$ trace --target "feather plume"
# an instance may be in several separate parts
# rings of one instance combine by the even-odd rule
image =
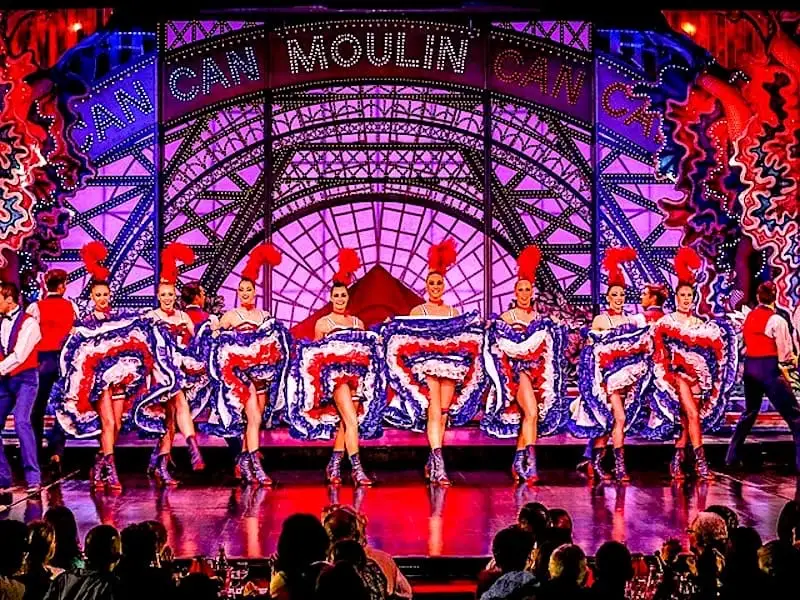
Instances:
[[[528,281],[534,284],[536,275],[541,258],[541,253],[539,248],[534,245],[529,245],[521,252],[517,260],[518,268],[518,279]]]
[[[360,259],[356,251],[350,248],[341,248],[338,254],[338,270],[333,279],[336,284],[348,286],[352,283],[354,273],[361,265]]]
[[[679,283],[691,285],[693,286],[696,281],[696,272],[702,264],[702,260],[696,251],[690,247],[681,247],[677,252],[674,259],[674,264],[675,270]]]
[[[443,241],[430,247],[428,255],[429,271],[438,273],[444,276],[449,268],[456,262],[457,255],[455,242],[452,238],[448,238]]]
[[[194,251],[188,246],[178,242],[174,242],[165,247],[161,254],[161,279],[163,283],[175,284],[179,274],[177,262],[181,262],[185,265],[193,265],[195,258]]]
[[[274,267],[280,264],[282,259],[282,255],[276,247],[269,243],[265,243],[256,247],[249,256],[248,260],[242,273],[242,278],[248,279],[252,281],[257,281],[260,269],[265,265]]]
[[[625,287],[625,281],[623,272],[620,266],[621,263],[628,262],[635,260],[637,256],[637,252],[634,248],[626,247],[621,248],[607,248],[603,261],[603,267],[608,276],[608,286],[612,287],[616,286]]]
[[[95,281],[105,281],[109,275],[109,270],[99,263],[107,258],[108,253],[107,249],[102,242],[96,241],[92,241],[83,246],[80,251],[80,255],[87,271]]]

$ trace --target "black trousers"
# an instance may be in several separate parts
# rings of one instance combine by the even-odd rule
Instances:
[[[34,434],[37,444],[37,448],[41,448],[44,435],[44,417],[49,401],[52,390],[59,377],[59,361],[60,351],[53,352],[39,352],[39,387],[31,418]],[[51,453],[62,456],[66,440],[65,433],[56,419],[47,440]]]
[[[727,452],[726,463],[731,464],[739,460],[743,446],[758,416],[764,394],[789,427],[795,443],[795,457],[796,467],[800,472],[800,408],[789,384],[781,374],[777,358],[746,358],[743,378],[745,398],[745,410],[737,424]]]

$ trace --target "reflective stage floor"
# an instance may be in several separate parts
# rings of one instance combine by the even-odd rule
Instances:
[[[732,477],[721,473],[715,483],[674,485],[661,473],[634,471],[631,484],[590,486],[582,476],[567,467],[543,470],[541,484],[535,487],[513,486],[506,471],[452,471],[453,488],[431,488],[423,482],[419,471],[375,471],[379,481],[373,488],[356,491],[346,484],[335,490],[322,484],[320,470],[272,471],[277,485],[272,489],[250,490],[228,485],[223,476],[212,475],[171,490],[161,491],[142,475],[123,473],[124,493],[90,493],[84,470],[43,491],[40,500],[26,499],[20,490],[15,491],[14,504],[0,516],[27,520],[38,518],[47,507],[62,502],[75,512],[82,536],[98,522],[122,527],[138,520],[157,519],[165,524],[176,556],[214,555],[221,543],[232,557],[262,557],[274,551],[282,521],[291,513],[304,512],[319,515],[327,504],[338,502],[357,505],[367,516],[370,543],[397,556],[489,556],[493,533],[513,521],[521,504],[536,500],[551,508],[564,508],[573,516],[576,542],[591,554],[608,538],[627,542],[633,551],[652,553],[666,537],[685,538],[688,521],[696,511],[712,504],[727,504],[739,514],[743,524],[755,526],[766,541],[774,537],[776,519],[784,503],[798,495],[796,478],[769,472]]]

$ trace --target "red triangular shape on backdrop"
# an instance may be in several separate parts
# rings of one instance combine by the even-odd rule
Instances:
[[[424,300],[380,265],[375,265],[365,275],[350,287],[349,311],[360,318],[368,328],[390,317],[409,314],[412,308],[422,303]],[[297,339],[313,339],[315,325],[318,319],[330,313],[332,304],[328,303],[312,314],[297,324],[291,329],[292,336]]]

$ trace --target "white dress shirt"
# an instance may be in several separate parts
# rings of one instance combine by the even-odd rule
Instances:
[[[783,317],[778,314],[773,314],[767,322],[765,329],[766,336],[775,340],[777,348],[779,362],[787,362],[793,359],[793,344],[787,321]]]
[[[13,325],[17,318],[21,316],[21,306],[16,306],[9,315],[0,321],[0,341],[3,351],[3,358],[0,362],[0,376],[6,375],[25,362],[41,339],[41,333],[38,321],[34,318],[25,319],[20,329],[14,348],[8,348]]]

